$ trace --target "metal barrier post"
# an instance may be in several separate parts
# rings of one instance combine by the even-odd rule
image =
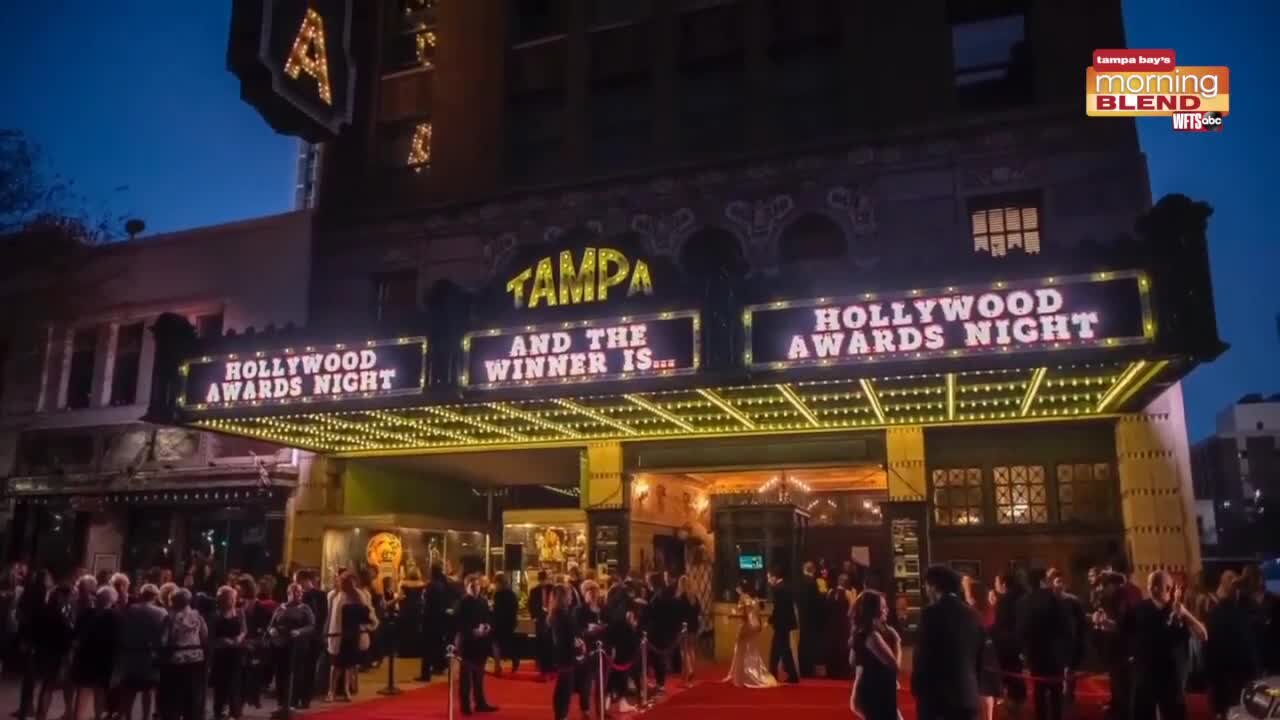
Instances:
[[[597,640],[595,651],[597,655],[598,666],[597,670],[598,678],[597,698],[598,708],[597,706],[599,720],[605,720],[606,702],[605,677],[605,655],[603,643]]]
[[[689,626],[687,622],[683,622],[678,640],[678,650],[680,658],[680,663],[681,673],[686,679],[686,685],[693,674],[692,660],[694,653],[684,653],[685,649],[689,647]],[[685,667],[685,659],[689,660],[689,667]]]
[[[297,652],[297,638],[291,634],[289,638],[288,663],[289,675],[285,695],[285,701],[282,707],[278,708],[282,715],[283,720],[289,720],[293,715],[294,683],[295,677],[298,671]]]
[[[388,640],[389,649],[388,658],[388,673],[387,686],[377,692],[385,696],[393,696],[401,694],[401,690],[396,686],[395,673],[395,662],[397,654],[398,638],[395,632],[397,616],[390,614],[387,618],[388,624],[388,630],[384,635]]]
[[[455,646],[449,645],[446,649],[445,657],[446,661],[448,686],[448,695],[447,716],[448,720],[454,720],[455,716],[455,705],[456,699],[454,663],[455,657]]]
[[[640,658],[641,668],[639,684],[641,707],[648,707],[648,692],[647,688],[648,678],[648,660],[649,642],[647,632],[643,632],[640,647]]]

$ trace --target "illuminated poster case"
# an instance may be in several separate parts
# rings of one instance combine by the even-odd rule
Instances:
[[[182,382],[178,405],[193,410],[295,405],[420,394],[425,386],[427,366],[427,340],[419,337],[314,346],[303,346],[264,351],[226,354],[189,359],[179,367]]]
[[[505,388],[604,382],[687,375],[697,372],[700,366],[700,317],[698,312],[689,310],[468,332],[463,338],[464,370],[459,382],[463,387],[482,390]]]
[[[775,302],[748,306],[742,314],[746,337],[745,364],[752,370],[773,370],[943,358],[1127,346],[1153,342],[1156,330],[1150,307],[1148,277],[1137,271],[1124,271],[954,287]]]

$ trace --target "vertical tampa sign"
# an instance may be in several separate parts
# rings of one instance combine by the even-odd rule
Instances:
[[[272,128],[279,132],[317,142],[333,137],[352,120],[356,74],[351,39],[354,0],[234,0],[228,48],[228,68],[241,80],[241,97],[257,109]]]

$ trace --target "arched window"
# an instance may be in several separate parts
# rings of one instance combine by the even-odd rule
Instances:
[[[810,261],[845,258],[847,251],[847,242],[843,231],[838,224],[829,218],[816,214],[808,214],[797,219],[784,230],[779,241],[779,260],[782,265]]]
[[[738,240],[732,233],[720,227],[706,227],[687,238],[681,251],[680,264],[689,275],[696,277],[710,277],[715,275],[734,276],[744,273],[746,269],[746,263]]]

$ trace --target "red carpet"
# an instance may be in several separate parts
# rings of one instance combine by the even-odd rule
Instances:
[[[779,713],[802,712],[805,720],[852,717],[848,709],[849,683],[845,681],[809,680],[797,685],[765,690],[740,689],[709,679],[705,679],[689,689],[676,689],[647,713],[625,716],[647,720],[713,720],[719,718],[738,720],[783,720]],[[430,720],[447,718],[446,684],[441,682],[390,698],[379,698],[353,704],[336,704],[306,715],[319,720]],[[472,717],[520,720],[552,720],[551,698],[552,684],[535,682],[532,675],[522,673],[514,679],[488,677],[486,687],[490,701],[501,708],[495,715],[477,715]],[[1102,720],[1102,705],[1107,695],[1105,679],[1088,678],[1080,683],[1075,707],[1067,709],[1066,720]],[[1211,716],[1202,695],[1190,697],[1192,720],[1206,720]],[[904,720],[915,720],[913,700],[904,689],[899,700]],[[700,673],[702,678],[723,678],[723,671],[709,668]],[[1024,716],[1029,720],[1035,716],[1029,707]],[[996,719],[1003,720],[1005,714],[997,708]],[[572,719],[580,717],[575,707],[571,712]]]

